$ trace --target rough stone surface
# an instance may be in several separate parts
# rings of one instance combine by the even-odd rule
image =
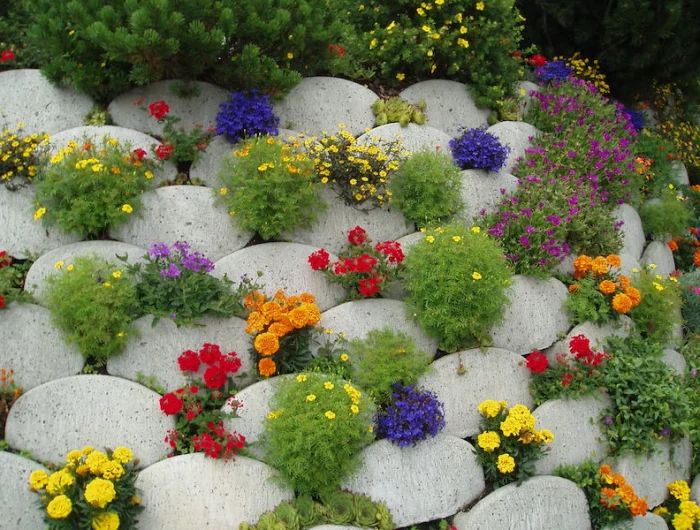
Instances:
[[[697,503],[700,503],[700,473],[693,478],[691,486],[691,491],[690,498]]]
[[[142,493],[142,501],[145,509],[139,516],[139,527],[155,530],[190,530],[195,528],[236,529],[242,521],[253,525],[264,512],[272,510],[280,503],[294,498],[293,491],[277,484],[273,479],[277,474],[273,468],[255,460],[238,456],[233,461],[224,463],[200,453],[174,457],[151,466],[139,474],[135,485]]]
[[[518,86],[518,90],[516,94],[521,100],[521,112],[525,115],[528,111],[532,104],[533,97],[530,93],[534,91],[537,92],[541,92],[541,87],[535,83],[528,81],[521,81]]]
[[[627,204],[621,204],[613,210],[613,215],[620,221],[624,223],[621,228],[623,243],[623,247],[619,254],[626,254],[637,260],[641,258],[645,243],[645,238],[641,220],[635,208]]]
[[[548,455],[535,463],[537,475],[553,475],[556,468],[561,465],[581,465],[588,457],[597,462],[603,459],[607,451],[599,424],[599,419],[602,411],[610,405],[610,399],[603,395],[598,396],[589,396],[575,400],[569,399],[560,399],[548,401],[533,411],[537,424],[537,429],[549,429],[554,435],[554,441],[548,445],[549,450]]]
[[[600,325],[589,321],[579,324],[572,328],[564,339],[558,341],[544,351],[551,363],[555,363],[558,355],[562,354],[569,357],[573,356],[569,349],[569,344],[572,337],[579,335],[583,335],[590,340],[591,347],[597,350],[604,349],[606,338],[611,336],[624,337],[628,336],[634,325],[631,319],[625,315],[619,315],[617,322],[611,322]]]
[[[676,160],[671,163],[673,170],[671,177],[675,180],[677,184],[682,185],[690,185],[689,175],[687,169],[683,163],[678,160]]]
[[[421,99],[425,100],[427,106],[425,111],[428,118],[428,124],[454,137],[461,136],[460,127],[471,128],[486,126],[489,113],[489,109],[481,109],[477,107],[466,85],[455,81],[447,80],[426,80],[412,85],[401,92],[399,96],[411,103],[418,103]]]
[[[185,384],[187,380],[179,370],[177,359],[186,349],[200,350],[205,342],[219,345],[223,353],[235,351],[242,362],[237,381],[239,388],[251,383],[250,373],[253,368],[253,361],[248,350],[251,344],[250,336],[245,333],[246,321],[235,317],[229,318],[207,317],[197,320],[202,326],[183,326],[179,328],[169,319],[161,318],[156,327],[152,326],[153,317],[148,315],[135,320],[132,325],[136,335],[129,340],[123,353],[108,360],[107,369],[109,374],[136,381],[139,372],[146,376],[155,377],[159,384],[171,391]]]
[[[622,262],[620,269],[620,273],[625,275],[629,277],[633,274],[633,269],[640,269],[641,267],[639,259],[625,253],[620,253],[619,256]]]
[[[356,226],[362,226],[374,242],[396,239],[409,233],[414,229],[398,210],[374,209],[370,211],[356,208],[345,204],[331,188],[324,188],[321,193],[322,197],[328,206],[326,212],[318,214],[317,222],[310,228],[300,228],[292,232],[283,233],[284,238],[293,242],[313,246],[315,250],[323,248],[330,252],[337,254],[348,246],[348,232]]]
[[[488,128],[487,132],[492,134],[498,138],[501,143],[510,147],[510,152],[503,167],[503,171],[507,173],[511,173],[515,167],[518,160],[525,155],[525,149],[531,146],[531,138],[538,136],[539,132],[533,125],[524,122],[508,121],[504,121],[496,124]]]
[[[452,138],[444,132],[428,125],[419,125],[411,123],[406,127],[402,127],[397,123],[390,123],[375,128],[357,138],[357,143],[361,145],[368,145],[373,143],[372,138],[378,138],[378,142],[384,146],[393,141],[397,140],[401,142],[401,149],[407,150],[414,154],[422,150],[427,150],[432,152],[439,151],[445,153],[449,153],[449,142]]]
[[[568,292],[564,284],[553,278],[546,281],[532,277],[515,275],[509,293],[510,304],[506,309],[503,322],[491,330],[493,346],[511,351],[523,355],[535,349],[543,349],[552,345],[557,339],[558,334],[567,332],[571,326],[564,305]]]
[[[404,303],[396,300],[382,299],[368,299],[344,303],[323,313],[320,325],[345,334],[348,339],[359,338],[364,338],[369,331],[389,327],[396,331],[402,331],[415,340],[417,348],[432,356],[437,349],[438,341],[425,335],[416,322],[412,320]]]
[[[668,493],[667,488],[668,484],[677,480],[689,480],[692,458],[692,450],[689,438],[685,438],[675,444],[672,451],[669,443],[657,443],[659,451],[649,456],[629,455],[623,456],[615,462],[610,462],[615,472],[623,475],[634,488],[636,493],[640,497],[647,497],[647,502],[650,510],[659,505],[666,499]]]
[[[588,513],[588,504],[584,492],[573,483],[561,477],[532,477],[518,487],[516,484],[510,484],[496,490],[478,502],[469,512],[457,514],[452,524],[459,530],[589,530],[591,525]]]
[[[674,370],[677,374],[682,376],[685,372],[686,366],[686,361],[684,357],[678,352],[669,348],[663,349],[663,354],[662,361]]]
[[[419,386],[434,391],[444,406],[446,426],[443,432],[462,438],[478,435],[481,416],[478,411],[478,405],[485,400],[489,399],[506,401],[512,406],[519,403],[531,408],[533,401],[529,391],[530,376],[521,356],[508,351],[495,348],[487,348],[486,350],[472,349],[448,355],[433,362],[429,371],[419,379]],[[461,375],[460,365],[467,371]]]
[[[192,165],[190,169],[190,179],[200,179],[205,186],[212,188],[219,189],[222,185],[218,177],[219,172],[221,171],[224,158],[228,155],[232,154],[235,149],[235,144],[231,144],[222,136],[218,136],[209,143],[207,148]]]
[[[3,507],[3,512],[0,518],[0,530],[34,530],[44,527],[42,510],[38,506],[39,496],[29,490],[29,478],[32,472],[39,469],[49,472],[45,467],[33,461],[18,455],[0,450],[0,482],[2,486],[0,490],[0,502]]]
[[[495,173],[485,170],[463,170],[462,175],[461,195],[465,205],[464,211],[458,216],[470,224],[473,220],[479,225],[481,212],[493,212],[505,194],[515,191],[518,185],[518,179],[512,175],[502,172]]]
[[[420,442],[414,447],[401,448],[385,440],[374,443],[363,450],[360,455],[361,462],[357,471],[341,483],[342,488],[367,495],[376,502],[384,502],[391,511],[395,527],[403,527],[452,515],[465,505],[477,498],[485,487],[483,471],[476,461],[472,446],[467,442],[447,434],[439,434],[434,438]]]
[[[166,431],[175,427],[175,418],[164,416],[159,407],[159,395],[145,387],[119,378],[100,375],[80,375],[52,381],[37,387],[24,394],[16,401],[9,414],[6,426],[6,439],[11,448],[31,451],[33,458],[58,464],[63,462],[67,453],[71,450],[89,445],[99,448],[122,446],[129,447],[140,460],[140,466],[145,467],[168,455],[169,446],[163,442]]]
[[[34,211],[33,200],[34,194],[32,188],[24,188],[14,192],[8,191],[4,186],[0,186],[0,239],[0,247],[9,254],[17,258],[27,258],[29,253],[42,254],[49,250],[80,240],[78,236],[67,234],[54,227],[45,227],[42,221],[34,221],[33,216]]]
[[[43,255],[33,264],[28,272],[25,284],[26,288],[40,304],[44,302],[44,293],[46,286],[46,281],[48,277],[58,272],[55,266],[57,262],[64,261],[64,270],[77,256],[96,255],[118,266],[122,263],[116,256],[128,256],[128,264],[140,262],[147,250],[136,246],[115,241],[100,241],[80,242],[62,246]]]
[[[0,106],[0,116],[9,126],[14,127],[20,122],[24,124],[23,132],[28,134],[45,132],[51,135],[70,128],[82,125],[82,119],[91,109],[93,102],[91,98],[83,94],[78,94],[71,87],[60,88],[53,85],[37,70],[32,69],[7,70],[0,73],[0,92],[3,96]]]
[[[403,281],[399,279],[392,284],[386,291],[382,297],[397,300],[404,300],[406,293],[404,283]],[[405,255],[407,256],[410,251],[411,247],[423,238],[424,234],[420,232],[415,232],[397,239],[400,244]]]
[[[151,103],[163,100],[170,107],[169,115],[181,120],[174,126],[184,128],[188,131],[194,129],[196,125],[200,124],[205,132],[209,126],[215,126],[215,120],[220,104],[228,99],[229,93],[223,88],[204,82],[194,81],[199,89],[199,95],[191,98],[182,98],[175,95],[172,91],[173,80],[157,81],[144,87],[137,87],[115,98],[109,105],[109,111],[115,123],[120,126],[161,135],[163,131],[163,125],[148,113],[148,107]],[[142,105],[146,110],[141,109],[132,103],[143,97]]]
[[[244,247],[253,236],[252,232],[240,230],[234,227],[226,210],[214,205],[214,193],[210,188],[189,186],[170,186],[142,194],[142,217],[132,217],[130,222],[113,230],[111,234],[115,239],[145,248],[160,241],[171,244],[179,240],[187,240],[193,251],[203,252],[210,260],[215,261]]]
[[[52,325],[50,311],[35,304],[21,304],[14,302],[3,310],[0,319],[0,335],[2,342],[0,349],[0,368],[14,369],[13,378],[18,386],[23,387],[25,391],[52,380],[67,376],[78,374],[83,368],[84,360],[81,354],[73,347],[65,343],[59,331]]]
[[[317,135],[325,131],[331,134],[337,131],[340,123],[345,124],[347,130],[354,135],[362,133],[365,129],[373,127],[374,119],[370,106],[378,99],[375,93],[359,84],[339,78],[317,77],[309,77],[304,79],[285,96],[284,100],[273,105],[275,113],[280,119],[280,126]]]
[[[640,260],[641,265],[655,264],[656,268],[655,272],[665,277],[676,270],[673,254],[671,250],[665,242],[657,240],[650,242],[645,249]]]
[[[628,524],[621,523],[611,527],[614,530],[666,530],[669,528],[663,517],[648,512],[646,515],[642,516],[633,517],[631,526]]]

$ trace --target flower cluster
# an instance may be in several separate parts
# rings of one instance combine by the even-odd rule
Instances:
[[[8,189],[14,190],[27,184],[37,175],[40,158],[46,149],[49,139],[49,135],[36,133],[26,136],[22,134],[23,124],[18,122],[16,130],[4,129],[0,135],[0,179]]]
[[[631,516],[644,516],[648,510],[646,498],[640,498],[636,495],[633,487],[625,481],[624,476],[617,474],[613,474],[611,467],[608,465],[601,465],[599,471],[599,479],[601,487],[600,492],[600,503],[602,507],[608,510],[621,510],[628,511]]]
[[[50,474],[43,470],[37,470],[31,473],[29,480],[30,490],[40,495],[42,503],[45,507],[44,519],[49,528],[64,528],[60,524],[66,524],[65,528],[91,528],[95,530],[127,530],[136,528],[137,516],[143,509],[134,485],[137,474],[132,468],[138,461],[133,460],[133,452],[127,448],[119,446],[112,451],[100,452],[89,445],[80,451],[74,450],[69,452],[66,457],[66,463],[57,471]]]
[[[563,60],[566,65],[571,69],[571,74],[577,78],[594,85],[597,90],[602,94],[607,95],[611,92],[607,83],[605,74],[600,72],[600,65],[598,59],[591,62],[589,58],[582,57],[580,52],[575,52],[572,56],[567,58],[559,57],[555,57],[554,60]],[[641,126],[636,129],[641,129]]]
[[[345,289],[350,300],[371,298],[386,290],[401,273],[401,265],[405,257],[400,244],[394,240],[379,242],[374,245],[363,228],[357,226],[348,232],[349,247],[341,253],[339,259],[331,264],[329,253],[323,248],[309,255],[308,262],[313,270],[322,272],[331,282],[339,284]]]
[[[370,199],[375,206],[383,206],[391,203],[391,191],[387,188],[391,177],[398,169],[401,161],[410,156],[410,152],[403,150],[401,141],[382,142],[380,138],[372,137],[366,142],[361,143],[346,129],[344,124],[339,124],[339,132],[329,135],[324,132],[322,137],[298,138],[298,145],[303,145],[307,149],[314,161],[317,177],[322,184],[328,184],[347,205],[358,206]]]
[[[543,83],[547,83],[553,81],[559,81],[566,80],[573,72],[573,68],[567,64],[562,60],[554,60],[536,68],[535,73],[538,82]]]
[[[700,508],[695,501],[690,500],[690,487],[686,481],[679,480],[667,485],[668,491],[670,495],[664,503],[653,510],[654,513],[662,517],[670,526],[674,530],[695,530],[700,527]]]
[[[254,335],[253,344],[251,351],[255,358],[258,372],[262,377],[269,377],[276,374],[293,373],[302,369],[311,361],[310,345],[314,326],[320,321],[321,315],[314,296],[308,293],[292,296],[286,296],[283,290],[278,290],[273,297],[269,298],[258,290],[246,296],[245,305],[250,311],[245,332]]]
[[[0,64],[3,64],[10,61],[14,60],[16,57],[15,53],[10,49],[6,49],[1,52],[0,53]]]
[[[17,385],[13,379],[14,369],[8,369],[0,368],[0,436],[4,433],[5,424],[11,407],[23,392],[23,388]]]
[[[248,93],[240,92],[232,92],[228,100],[220,104],[218,113],[216,117],[216,134],[225,136],[229,143],[235,143],[242,139],[263,134],[274,136],[278,135],[279,118],[274,115],[274,110],[267,94],[260,94],[257,90],[252,90]]]
[[[449,145],[455,163],[462,169],[485,169],[497,172],[503,167],[510,151],[510,147],[502,144],[497,137],[482,128],[474,128],[470,129],[460,128],[464,131],[460,137],[450,140]]]
[[[535,474],[535,462],[544,456],[546,451],[544,445],[551,443],[554,439],[552,432],[545,429],[535,430],[535,418],[527,407],[519,403],[510,408],[505,401],[487,400],[479,404],[478,409],[482,417],[479,434],[476,438],[475,454],[478,462],[484,469],[485,477],[495,488],[514,481],[520,483]]]
[[[400,447],[411,445],[415,446],[418,442],[434,436],[445,427],[444,406],[433,392],[416,389],[412,386],[402,386],[394,383],[392,397],[388,405],[378,412],[375,419],[378,437],[386,438]]]
[[[232,385],[232,376],[237,373],[241,366],[241,361],[235,352],[223,353],[218,345],[205,343],[199,351],[187,350],[178,357],[179,369],[189,381],[185,386],[164,395],[160,400],[160,408],[165,415],[178,415],[176,429],[168,431],[165,441],[180,454],[195,452],[203,452],[211,458],[231,459],[244,446],[245,438],[236,432],[229,432],[224,428],[223,419],[234,418],[239,404],[235,399],[235,390]],[[227,413],[222,410],[223,405],[227,405]]]

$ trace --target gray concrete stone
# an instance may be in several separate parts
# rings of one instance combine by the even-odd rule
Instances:
[[[620,523],[611,527],[614,530],[667,530],[669,527],[662,517],[652,513],[648,512],[646,515],[633,517],[631,525],[624,523]]]
[[[0,530],[34,530],[44,527],[43,518],[44,513],[39,504],[39,495],[30,491],[29,486],[29,477],[34,470],[41,470],[50,473],[48,469],[33,461],[18,455],[0,450],[0,482],[3,486],[0,490],[0,502],[3,507],[3,514],[0,518]]]
[[[700,473],[693,478],[691,485],[691,490],[690,499],[697,503],[700,503]]]
[[[531,146],[531,139],[539,135],[539,131],[532,125],[524,122],[508,121],[504,121],[496,124],[488,128],[487,132],[492,134],[497,137],[502,144],[510,147],[510,151],[502,170],[507,173],[512,173],[517,161],[525,155],[525,149]]]
[[[444,356],[432,363],[431,370],[419,379],[419,386],[435,392],[444,406],[446,426],[443,432],[462,438],[474,436],[480,432],[481,415],[478,411],[478,405],[488,399],[507,401],[512,406],[519,403],[531,408],[533,403],[529,389],[530,375],[521,356],[498,348],[487,348],[486,350],[472,349]]]
[[[641,258],[645,243],[645,238],[641,220],[635,208],[627,204],[621,204],[614,209],[613,214],[618,220],[624,223],[620,229],[622,234],[623,244],[620,254],[626,254],[637,260]]]
[[[406,127],[401,127],[400,123],[390,123],[375,128],[357,138],[357,143],[361,145],[368,145],[374,143],[376,138],[380,144],[386,145],[395,140],[401,142],[400,148],[411,152],[416,153],[422,150],[427,150],[433,152],[438,151],[449,154],[450,153],[449,144],[451,137],[446,133],[428,125],[418,125],[411,123]]]
[[[556,363],[557,355],[563,355],[567,357],[573,357],[570,351],[569,346],[571,338],[578,335],[583,335],[590,340],[591,347],[597,351],[604,349],[607,337],[613,336],[620,337],[627,337],[633,328],[634,324],[628,316],[624,315],[619,315],[618,320],[600,325],[589,321],[577,325],[571,329],[564,339],[558,341],[548,348],[542,351],[547,355],[550,363]]]
[[[505,195],[515,191],[518,185],[518,179],[512,175],[504,172],[495,173],[485,170],[463,170],[462,175],[462,184],[461,195],[465,205],[464,211],[458,217],[469,223],[473,221],[479,224],[481,214],[494,211]]]
[[[671,163],[673,170],[671,176],[676,183],[680,185],[690,185],[689,175],[687,169],[683,163],[678,160],[676,160]]]
[[[496,490],[479,501],[470,511],[458,513],[453,520],[453,525],[460,530],[591,530],[591,525],[588,513],[588,503],[584,492],[572,482],[559,477],[534,477],[526,481],[522,485],[510,484]]]
[[[455,81],[445,80],[426,80],[412,85],[401,92],[399,96],[411,103],[416,103],[422,99],[425,100],[427,106],[425,111],[429,121],[429,125],[443,131],[453,137],[461,136],[460,127],[475,128],[487,125],[487,120],[490,110],[485,108],[478,108],[466,85]]]
[[[658,452],[648,455],[626,455],[620,458],[615,462],[610,462],[615,472],[623,475],[639,497],[647,497],[647,502],[650,510],[659,505],[665,500],[668,494],[667,485],[677,480],[689,480],[692,458],[692,449],[690,441],[687,437],[673,445],[673,451],[669,442],[657,443]]]
[[[534,349],[543,349],[552,345],[557,339],[559,334],[567,332],[571,325],[564,305],[568,292],[564,284],[553,278],[545,281],[534,277],[515,275],[509,293],[510,305],[506,308],[503,322],[490,330],[494,347],[505,349],[522,355],[530,352]]]
[[[674,350],[666,347],[663,351],[662,361],[676,372],[680,376],[684,375],[686,368],[686,361],[684,357],[678,352]]]
[[[122,446],[129,447],[140,461],[140,466],[146,467],[163,458],[168,454],[170,448],[163,440],[168,429],[175,428],[175,418],[167,416],[160,411],[158,394],[138,384],[118,378],[100,375],[80,375],[52,381],[37,387],[22,395],[15,403],[9,414],[6,426],[6,440],[11,448],[31,451],[33,458],[57,464],[62,463],[67,453],[71,450],[89,445],[99,448]]]
[[[93,102],[91,98],[83,94],[76,93],[74,89],[66,87],[59,88],[51,84],[38,70],[26,69],[4,71],[0,73],[0,92],[3,96],[0,106],[0,119],[13,129],[19,121],[24,124],[23,132],[28,134],[43,132],[51,134],[82,125],[82,119],[91,109]]]
[[[656,264],[656,273],[665,277],[676,270],[673,253],[666,243],[664,241],[656,240],[650,242],[645,249],[639,263],[643,265]]]
[[[4,186],[0,186],[0,239],[0,248],[7,251],[9,255],[19,258],[26,258],[31,254],[42,254],[57,247],[80,240],[78,236],[67,234],[55,226],[50,228],[43,225],[43,221],[34,221],[33,216],[35,209],[33,203],[34,191],[30,188],[24,188],[14,192],[8,191]]]
[[[405,300],[406,293],[403,280],[396,280],[386,291],[382,297],[397,300]],[[411,247],[424,238],[424,233],[420,232],[415,232],[397,239],[400,244],[405,255],[408,255]]]
[[[60,261],[64,262],[63,270],[72,263],[77,256],[96,255],[112,263],[116,266],[126,265],[118,259],[117,255],[128,257],[128,264],[142,262],[147,249],[116,241],[99,240],[97,241],[85,241],[62,246],[43,255],[31,266],[26,278],[25,289],[31,293],[39,304],[43,304],[47,277],[58,272],[55,265]]]
[[[485,488],[483,471],[476,461],[472,446],[467,442],[447,434],[439,434],[434,438],[420,442],[414,447],[401,448],[385,440],[374,443],[360,452],[360,468],[340,484],[342,488],[367,495],[376,502],[384,502],[391,511],[395,527],[403,527],[452,515],[465,505],[477,498]]]
[[[265,284],[263,291],[270,297],[279,289],[284,289],[287,295],[299,294],[305,292],[312,294],[316,297],[316,303],[322,312],[340,303],[344,296],[344,291],[339,285],[328,282],[322,273],[313,270],[308,263],[308,257],[319,248],[295,243],[272,242],[251,246],[231,254],[216,262],[213,276],[221,276],[225,273],[233,280],[245,273],[254,278],[257,272],[262,272],[261,282]]]
[[[254,368],[250,352],[251,338],[244,331],[247,323],[239,318],[219,318],[210,315],[197,321],[203,326],[185,326],[178,328],[169,318],[161,318],[156,326],[152,326],[153,316],[147,315],[136,320],[132,323],[136,336],[129,340],[123,353],[108,360],[107,369],[110,374],[135,381],[139,378],[138,373],[151,377],[155,377],[159,384],[171,391],[185,384],[187,380],[179,370],[177,359],[186,349],[200,350],[205,342],[219,345],[223,353],[234,351],[242,361],[242,365],[237,375],[237,385],[241,388],[253,382],[249,374]]]
[[[532,105],[533,95],[532,97],[531,92],[535,91],[536,92],[541,92],[541,87],[535,83],[528,81],[521,81],[518,86],[518,89],[515,95],[520,98],[521,102],[521,111],[524,117]]]
[[[374,116],[370,107],[377,99],[376,93],[361,85],[344,79],[325,77],[307,77],[288,93],[282,101],[274,104],[274,110],[280,121],[282,127],[318,135],[325,131],[329,133],[337,132],[340,123],[345,124],[347,130],[356,136],[366,129],[372,129],[374,122]]]
[[[32,304],[21,304],[14,302],[3,310],[0,319],[0,337],[2,337],[2,346],[0,350],[0,367],[14,370],[13,378],[18,386],[24,387],[25,392],[37,386],[59,378],[78,374],[83,369],[84,359],[76,348],[65,343],[60,332],[53,326],[50,312],[42,307]]]
[[[629,277],[633,274],[633,269],[641,269],[641,265],[639,259],[625,253],[620,253],[619,256],[621,258],[622,264],[619,272]]]
[[[605,395],[589,396],[574,400],[570,399],[561,399],[548,401],[533,411],[537,424],[537,429],[547,429],[554,433],[554,441],[548,444],[548,453],[546,457],[536,462],[535,466],[537,475],[553,475],[556,468],[561,465],[581,465],[586,459],[590,458],[597,462],[601,461],[607,454],[607,448],[603,440],[603,435],[598,421],[603,410],[610,405],[610,399]]]
[[[396,300],[382,299],[368,299],[344,303],[323,313],[320,324],[325,328],[329,328],[344,333],[348,339],[359,338],[364,338],[370,330],[381,329],[388,326],[397,331],[402,331],[415,340],[417,348],[432,356],[437,351],[438,341],[425,335],[419,326],[411,317],[404,303]]]
[[[283,238],[293,242],[320,248],[324,248],[328,251],[337,254],[348,246],[348,232],[356,226],[362,226],[374,242],[396,239],[415,230],[398,210],[376,209],[370,211],[356,208],[346,205],[330,187],[324,187],[321,192],[321,196],[328,206],[326,212],[319,214],[316,224],[309,228],[300,228],[292,232],[286,232],[282,234]]]
[[[151,466],[139,474],[135,485],[142,493],[142,503],[145,509],[139,516],[139,527],[151,530],[190,530],[196,528],[237,529],[242,521],[253,525],[264,512],[272,510],[280,503],[294,499],[294,491],[280,485],[274,480],[278,475],[275,470],[261,462],[243,457],[236,457],[234,461],[224,463],[198,453],[174,457]]]
[[[205,132],[209,126],[215,126],[215,120],[220,104],[228,99],[230,93],[223,88],[204,82],[194,81],[200,91],[200,95],[190,98],[182,98],[175,95],[171,89],[174,81],[170,80],[156,82],[144,87],[137,87],[115,98],[109,105],[109,111],[115,123],[121,126],[153,134],[161,135],[163,131],[163,125],[149,114],[148,107],[151,103],[163,100],[170,108],[168,115],[181,119],[174,127],[183,127],[188,131],[194,129],[196,125],[200,124]],[[133,103],[143,97],[142,105],[146,110],[141,109]]]
[[[215,261],[244,247],[253,236],[252,232],[240,230],[233,225],[225,208],[215,206],[214,192],[209,188],[189,186],[172,186],[165,188],[160,188],[142,195],[142,217],[132,217],[130,222],[111,231],[112,238],[144,248],[161,241],[171,244],[179,240],[187,241],[193,250],[204,253],[210,260]]]

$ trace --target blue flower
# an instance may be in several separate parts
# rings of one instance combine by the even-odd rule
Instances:
[[[393,402],[383,410],[378,412],[375,420],[377,427],[377,435],[388,439],[393,443],[403,447],[417,444],[417,442],[435,436],[445,425],[443,405],[433,392],[414,390],[413,386],[404,386],[393,384],[394,392],[392,396]]]
[[[255,90],[251,90],[248,94],[241,92],[235,92],[231,93],[229,100],[220,104],[220,109],[216,117],[216,124],[217,134],[224,135],[230,143],[235,143],[244,138],[263,134],[278,135],[279,118],[275,116],[268,95],[262,94]]]
[[[465,130],[460,138],[450,140],[449,144],[454,162],[462,169],[488,169],[495,172],[499,171],[504,164],[510,151],[510,147],[502,145],[497,137],[481,128],[466,129],[461,128]]]
[[[561,60],[557,60],[548,63],[536,69],[535,74],[539,82],[543,83],[560,80],[565,80],[573,73],[573,69]]]

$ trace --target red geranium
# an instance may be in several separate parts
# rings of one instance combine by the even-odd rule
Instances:
[[[348,272],[348,268],[346,264],[340,261],[338,261],[334,263],[334,268],[333,273],[336,275],[343,275],[347,273]]]
[[[226,374],[235,374],[239,370],[242,365],[241,360],[236,356],[235,352],[232,352],[222,357],[219,362],[219,367],[222,372]]]
[[[159,159],[162,160],[169,158],[174,150],[174,146],[170,144],[161,144],[156,147],[154,152]]]
[[[374,257],[368,254],[363,254],[355,260],[354,265],[355,268],[354,272],[371,273],[372,269],[378,262]]]
[[[344,47],[338,44],[329,44],[328,48],[329,54],[333,55],[342,56],[343,56],[345,52]]]
[[[143,159],[147,154],[148,153],[144,150],[140,148],[138,148],[132,151],[133,155],[139,160]]]
[[[173,415],[177,414],[182,411],[184,405],[184,401],[175,395],[177,394],[171,392],[166,394],[160,398],[159,402],[161,410],[167,415]]]
[[[180,370],[183,371],[198,372],[200,365],[200,360],[196,351],[188,350],[181,354],[178,358],[178,362]]]
[[[221,370],[218,366],[211,366],[206,369],[203,376],[206,386],[214,390],[219,388],[226,384],[227,378],[226,373]]]
[[[363,243],[367,240],[367,234],[365,230],[359,226],[357,226],[351,230],[348,235],[348,240],[350,244],[355,245],[359,245]]]
[[[13,51],[8,49],[3,51],[0,54],[0,63],[4,63],[15,59],[16,57]]]
[[[382,253],[388,257],[390,263],[394,263],[399,264],[404,260],[405,256],[402,250],[401,244],[396,241],[386,241],[376,243],[375,250]]]
[[[203,408],[200,402],[193,402],[188,405],[186,417],[187,421],[192,421],[198,414],[202,412]]]
[[[321,270],[327,268],[330,262],[330,257],[328,252],[324,249],[320,249],[309,256],[308,261],[311,267],[314,271]]]
[[[544,373],[548,366],[548,359],[545,355],[538,351],[534,351],[527,357],[526,362],[527,368],[533,373]]]
[[[378,282],[379,284],[380,282],[377,277],[370,277],[372,278],[363,279],[358,282],[360,294],[368,298],[373,296],[379,292]]]
[[[7,251],[0,251],[0,268],[3,268],[7,266],[11,265],[12,261],[11,257],[7,255]]]
[[[561,377],[562,386],[565,387],[569,385],[573,379],[573,375],[572,374],[567,372]]]
[[[0,309],[4,308],[5,306],[5,299],[1,294],[0,296]]]
[[[159,120],[169,113],[169,107],[164,101],[160,101],[154,102],[149,105],[149,114]]]
[[[547,62],[546,58],[543,55],[539,54],[535,54],[529,60],[532,65],[536,67],[544,66]]]

